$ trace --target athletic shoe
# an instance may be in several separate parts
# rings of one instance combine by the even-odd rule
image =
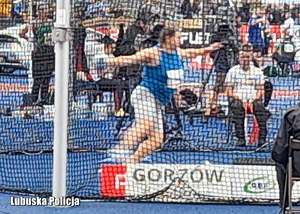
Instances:
[[[141,160],[141,163],[145,163],[149,164],[152,163],[152,158],[151,160],[150,156],[148,156],[144,158]]]
[[[121,162],[114,158],[110,157],[106,158],[100,161],[101,164],[121,164]]]
[[[132,150],[127,150],[111,149],[113,150],[109,150],[108,153],[109,156],[116,159],[121,159],[121,158],[123,159],[127,157],[131,157],[129,156],[133,155],[134,151]]]
[[[123,109],[122,108],[120,109],[113,114],[117,117],[120,117],[127,116]]]

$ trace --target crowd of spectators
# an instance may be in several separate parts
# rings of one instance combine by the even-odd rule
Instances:
[[[222,23],[226,23],[227,30],[232,32],[231,39],[233,38],[235,45],[239,47],[243,42],[251,44],[251,52],[253,52],[253,62],[255,66],[264,71],[265,76],[285,76],[292,75],[297,76],[291,65],[295,61],[297,36],[295,36],[299,22],[299,5],[277,4],[263,4],[256,2],[251,2],[247,0],[243,2],[223,1],[207,1],[185,0],[177,4],[172,1],[167,2],[150,0],[140,1],[139,5],[131,4],[131,8],[127,8],[120,2],[101,0],[93,0],[88,2],[76,1],[72,7],[74,26],[74,40],[73,40],[75,60],[74,71],[84,73],[88,82],[96,83],[97,90],[102,92],[109,91],[114,92],[115,116],[122,116],[130,112],[128,106],[122,105],[123,95],[122,90],[126,91],[126,99],[129,100],[130,94],[141,78],[142,65],[120,68],[114,71],[115,75],[106,75],[106,68],[102,68],[99,62],[97,69],[98,76],[91,76],[89,67],[84,52],[86,33],[86,26],[82,25],[85,20],[101,18],[117,19],[121,17],[129,17],[135,19],[132,23],[119,26],[118,41],[113,41],[108,34],[98,42],[103,43],[105,52],[103,56],[112,56],[129,55],[148,47],[152,47],[159,43],[159,33],[162,28],[161,21],[177,17],[183,19],[201,19],[204,23],[205,31],[210,31],[211,35],[219,33],[220,28],[214,28],[212,32],[207,25],[218,26]],[[216,103],[218,94],[224,91],[217,89],[224,84],[229,70],[238,64],[239,58],[234,56],[231,62],[224,66],[224,59],[228,60],[227,50],[221,50],[216,54],[211,56],[216,64],[215,72],[220,74],[217,79],[215,91],[217,95],[213,98]],[[35,78],[33,90],[35,98],[34,102],[38,101],[38,93],[40,89],[48,90],[50,72],[44,85],[39,78]],[[25,23],[26,7],[15,3],[12,8],[12,16],[20,18]],[[54,21],[55,13],[55,5],[51,4],[51,7],[47,7],[47,14],[42,14],[45,19]],[[37,12],[41,7],[37,5],[33,5],[31,13],[31,20],[37,20],[42,15]],[[48,95],[43,91],[42,104],[47,104]],[[274,38],[272,30],[275,25],[278,31]],[[208,17],[214,17],[214,22],[207,22]],[[265,135],[260,144],[264,145]],[[227,42],[222,37],[219,42]],[[43,40],[45,35],[39,35]],[[239,54],[238,47],[235,53]],[[241,145],[245,144],[243,139]],[[100,95],[96,92],[95,96]]]

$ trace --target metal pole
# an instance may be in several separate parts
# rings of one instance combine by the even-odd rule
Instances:
[[[69,51],[68,30],[70,22],[70,0],[56,0],[56,18],[55,27],[53,31],[52,37],[55,42],[55,105],[54,128],[53,164],[53,197],[66,197],[67,163],[67,156],[68,134],[68,101],[69,57]]]

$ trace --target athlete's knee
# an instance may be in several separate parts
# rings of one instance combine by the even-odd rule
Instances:
[[[150,130],[154,128],[155,124],[154,120],[150,119],[143,119],[142,121],[141,119],[140,125],[141,127],[139,128],[146,130]]]
[[[151,134],[149,138],[150,140],[151,143],[152,141],[152,146],[154,146],[156,148],[160,147],[164,142],[164,134],[161,132],[156,132],[152,134]]]

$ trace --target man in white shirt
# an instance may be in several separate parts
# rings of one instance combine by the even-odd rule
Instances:
[[[243,45],[239,53],[239,60],[240,64],[235,66],[230,69],[226,77],[225,83],[226,87],[226,93],[232,100],[230,104],[231,111],[233,115],[232,118],[235,125],[236,137],[238,138],[238,142],[237,146],[246,146],[245,136],[245,132],[244,125],[245,115],[249,110],[253,113],[256,118],[260,130],[259,133],[259,139],[258,144],[259,146],[265,144],[267,132],[266,123],[269,117],[269,115],[266,110],[263,103],[264,93],[264,88],[265,78],[262,71],[256,67],[252,64],[253,56],[253,47],[250,43],[245,45]]]
[[[288,33],[290,37],[291,38],[292,38],[294,34],[294,30],[295,22],[290,12],[287,12],[285,15],[286,19],[281,27],[282,32],[283,34]]]

